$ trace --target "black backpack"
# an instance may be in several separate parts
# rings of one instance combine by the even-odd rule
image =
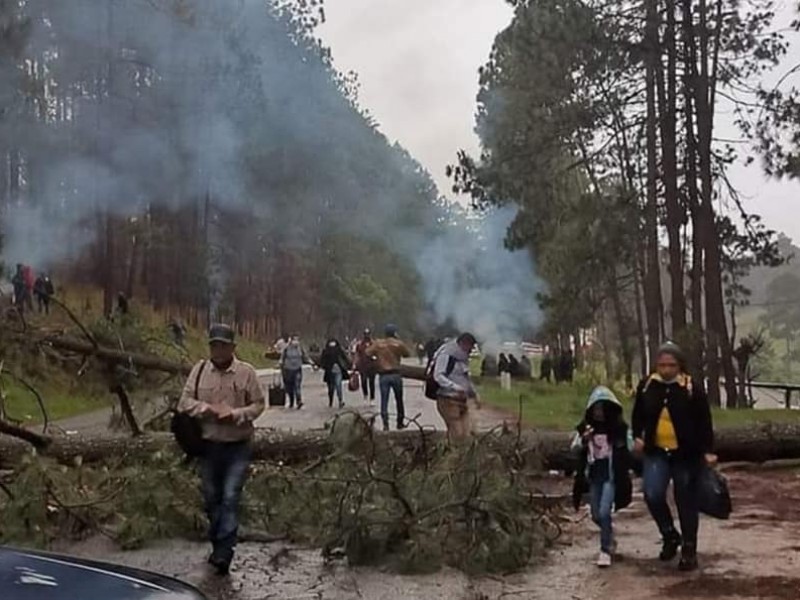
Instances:
[[[436,381],[434,377],[435,366],[439,355],[438,351],[428,362],[425,373],[424,395],[427,399],[436,400],[439,398],[439,391],[441,386]],[[450,376],[454,368],[456,362],[454,356],[449,356],[448,363],[444,374]]]
[[[176,441],[184,453],[190,458],[197,458],[203,456],[207,447],[202,435],[202,426],[200,420],[185,413],[179,412],[176,408],[171,419],[170,428],[174,436]],[[203,361],[198,371],[195,381],[194,398],[199,399],[198,394],[200,379],[206,366],[206,361]]]

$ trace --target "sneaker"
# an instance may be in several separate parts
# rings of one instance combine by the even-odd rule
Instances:
[[[397,430],[402,430],[406,428],[407,426],[406,424],[402,422],[398,422],[397,425]]]
[[[682,550],[681,557],[678,567],[681,572],[690,572],[698,569],[698,562],[696,549],[695,545],[685,544]]]
[[[385,423],[384,425],[383,423],[383,430],[384,432],[388,432],[390,429],[389,430],[389,425]]]
[[[345,408],[345,404],[342,400],[342,402],[339,402],[339,409],[343,409]]]
[[[660,560],[665,562],[672,561],[677,556],[681,543],[681,537],[677,532],[673,532],[665,536],[662,542],[662,549],[659,556]]]
[[[607,553],[608,552],[601,551],[599,555],[596,563],[598,567],[603,568],[609,568],[612,564],[612,558],[611,554]]]

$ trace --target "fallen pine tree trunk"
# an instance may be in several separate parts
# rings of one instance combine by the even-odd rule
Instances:
[[[756,424],[748,426],[717,431],[716,451],[723,462],[761,462],[781,459],[800,458],[800,424]],[[135,438],[116,436],[55,436],[41,453],[68,464],[80,459],[84,463],[96,462],[110,458],[124,458],[133,460],[156,452],[176,449],[171,433],[150,433]],[[335,451],[335,444],[326,430],[295,432],[271,430],[258,430],[253,443],[253,455],[256,460],[302,463],[320,459]],[[577,462],[569,450],[571,433],[525,430],[519,437],[519,450],[521,457],[534,461],[539,461],[544,469],[572,472]],[[377,442],[406,448],[410,451],[421,451],[423,446],[444,442],[444,433],[428,430],[422,432],[410,429],[402,432],[376,433]],[[13,466],[31,447],[20,440],[0,435],[0,467]],[[508,443],[514,443],[518,437],[516,431],[485,434],[502,437]]]
[[[64,336],[52,336],[34,340],[39,343],[49,345],[55,349],[82,354],[86,356],[94,356],[112,364],[118,364],[126,366],[131,364],[139,369],[148,370],[154,370],[177,375],[188,375],[192,368],[191,364],[172,361],[155,355],[147,354],[131,353],[116,349],[100,346],[95,346],[90,342]]]

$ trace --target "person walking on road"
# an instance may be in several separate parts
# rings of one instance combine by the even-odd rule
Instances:
[[[449,342],[438,350],[434,358],[433,373],[433,378],[438,386],[437,397],[437,410],[447,426],[448,440],[452,443],[468,438],[471,432],[468,401],[473,400],[478,401],[478,397],[474,386],[470,378],[469,367],[469,360],[470,354],[477,343],[475,337],[470,333],[463,333],[454,341]]]
[[[351,362],[338,340],[331,338],[326,344],[325,348],[321,354],[319,367],[323,369],[324,373],[323,379],[327,386],[329,403],[329,407],[333,407],[334,393],[338,400],[339,409],[344,407],[343,390],[343,380],[349,379],[349,373],[352,367]]]
[[[356,345],[355,350],[356,368],[360,374],[361,386],[364,399],[373,402],[375,399],[377,370],[375,362],[373,358],[367,356],[366,350],[373,342],[370,329],[365,329],[361,338]]]
[[[253,423],[265,409],[264,394],[253,366],[235,358],[235,336],[232,327],[220,324],[211,327],[209,336],[210,358],[195,364],[188,378],[178,405],[178,410],[200,420],[204,443],[200,466],[204,504],[209,523],[208,536],[213,548],[208,561],[221,576],[229,572],[237,540],[239,502],[251,459],[251,443],[254,431]]]
[[[694,382],[686,372],[683,352],[676,344],[669,342],[661,347],[656,356],[656,371],[638,385],[632,417],[632,429],[635,440],[635,451],[643,457],[643,483],[645,500],[662,536],[661,561],[672,561],[681,548],[680,571],[693,571],[698,567],[697,550],[699,518],[699,479],[704,463],[715,464],[716,458],[713,454],[714,436],[711,412],[702,382]],[[680,533],[676,528],[666,497],[669,482],[673,481],[675,498],[681,529]]]
[[[293,335],[281,354],[280,360],[280,364],[284,386],[289,400],[289,408],[294,408],[301,409],[303,405],[302,396],[303,365],[310,363],[306,353],[300,342],[299,335]]]
[[[613,531],[612,511],[628,507],[632,498],[632,485],[630,475],[632,439],[623,415],[623,407],[611,390],[603,386],[598,386],[592,392],[588,400],[584,418],[577,427],[577,432],[571,448],[581,456],[573,489],[573,502],[577,511],[585,493],[589,492],[592,519],[600,528],[600,551],[597,561],[598,567],[605,568],[611,566],[616,547]]]
[[[366,350],[366,356],[374,360],[379,377],[379,384],[381,399],[381,415],[384,431],[389,431],[389,415],[388,408],[390,393],[394,392],[397,409],[397,430],[406,428],[403,397],[403,380],[399,370],[403,358],[411,356],[410,350],[398,337],[397,327],[390,324],[385,327],[385,338],[377,340],[368,346]]]

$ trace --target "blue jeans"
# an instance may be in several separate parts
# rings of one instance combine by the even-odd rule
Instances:
[[[251,447],[248,441],[231,443],[207,442],[206,454],[201,459],[200,468],[205,509],[209,522],[208,537],[213,546],[214,555],[219,558],[230,561],[237,541],[239,504],[251,457]]]
[[[612,512],[615,496],[615,487],[612,481],[604,482],[592,482],[590,486],[590,502],[592,519],[600,527],[601,535],[601,551],[611,553],[613,542]]]
[[[677,534],[673,519],[666,497],[669,482],[673,480],[675,501],[681,526],[681,532],[684,544],[696,545],[699,523],[698,488],[697,482],[700,471],[700,462],[683,460],[669,456],[664,452],[645,455],[643,463],[643,484],[646,503],[663,537]]]
[[[302,405],[302,394],[301,389],[302,385],[303,373],[302,368],[298,369],[284,369],[282,373],[284,385],[289,401],[289,407],[293,409],[296,399],[298,408]]]
[[[381,399],[381,415],[384,426],[388,428],[389,420],[389,416],[388,407],[390,394],[393,389],[397,407],[397,420],[398,426],[402,426],[405,419],[403,397],[403,381],[400,373],[387,373],[379,375],[379,383]]]
[[[333,407],[334,392],[336,395],[340,406],[343,406],[343,374],[340,372],[336,373],[332,372],[328,375],[327,385],[329,402],[329,406]]]

